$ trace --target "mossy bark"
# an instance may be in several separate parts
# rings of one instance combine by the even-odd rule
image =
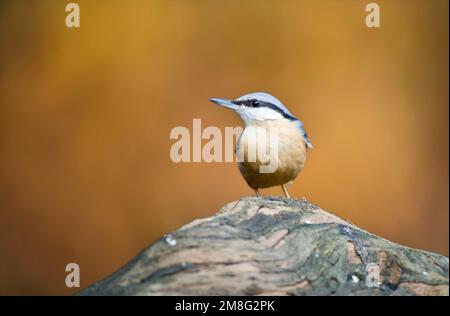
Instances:
[[[208,218],[196,220],[169,235],[164,236],[142,252],[124,267],[109,277],[85,289],[79,295],[449,295],[448,258],[437,254],[413,249],[396,244],[360,229],[352,224],[333,215],[306,201],[273,197],[246,197],[228,204],[216,214]],[[369,273],[367,267],[374,264],[379,270],[379,283],[366,282]]]

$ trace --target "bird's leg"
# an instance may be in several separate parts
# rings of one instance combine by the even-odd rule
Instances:
[[[283,184],[282,187],[284,194],[286,198],[290,198],[290,196],[285,186],[285,184]]]
[[[259,191],[259,189],[254,189],[256,196],[256,197],[260,197],[261,195]]]

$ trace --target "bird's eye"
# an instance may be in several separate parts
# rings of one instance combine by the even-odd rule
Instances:
[[[261,104],[260,101],[256,100],[252,100],[250,103],[251,106],[253,107],[257,107]]]

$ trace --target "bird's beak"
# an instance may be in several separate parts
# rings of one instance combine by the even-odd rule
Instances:
[[[238,109],[238,105],[237,105],[232,102],[232,100],[216,98],[210,98],[209,100],[212,102],[229,109],[236,110]]]

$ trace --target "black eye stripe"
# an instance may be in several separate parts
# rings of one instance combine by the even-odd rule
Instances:
[[[264,103],[262,101],[254,99],[249,99],[251,100],[236,101],[232,101],[232,103],[243,106],[250,107],[259,107],[264,106]]]
[[[231,102],[237,105],[249,107],[254,108],[263,108],[261,107],[269,108],[279,113],[285,118],[289,120],[294,121],[298,120],[298,119],[286,113],[281,109],[274,104],[269,102],[264,102],[259,100],[253,99],[249,99],[251,100],[233,101]]]

